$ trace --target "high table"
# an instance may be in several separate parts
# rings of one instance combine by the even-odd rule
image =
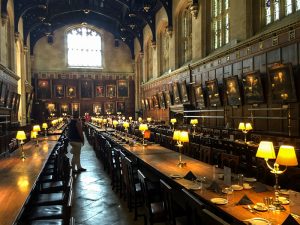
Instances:
[[[0,159],[0,202],[1,206],[0,213],[0,225],[10,225],[15,223],[18,217],[18,216],[30,195],[31,190],[35,187],[37,180],[47,161],[49,156],[57,142],[59,135],[48,136],[47,140],[40,138],[39,146],[35,147],[36,141],[30,141],[23,146],[26,157],[25,161],[20,158],[21,154],[20,148],[15,151],[8,158]]]
[[[138,144],[134,146],[118,142],[110,134],[102,133],[105,137],[110,139],[121,148],[137,158],[139,162],[155,170],[162,178],[169,179],[170,182],[175,182],[179,187],[188,189],[193,186],[196,186],[194,182],[183,179],[171,179],[169,175],[174,174],[181,175],[182,177],[191,171],[198,177],[205,177],[211,180],[213,179],[213,166],[189,157],[187,156],[182,156],[182,160],[186,162],[186,166],[181,168],[177,166],[179,155],[179,153],[170,150],[156,144],[145,146]],[[243,207],[243,206],[235,204],[246,194],[254,203],[263,202],[263,197],[274,197],[274,191],[272,187],[268,187],[270,191],[258,193],[251,189],[247,190],[234,191],[234,193],[230,196],[228,205],[213,205],[210,200],[211,199],[217,197],[222,197],[218,194],[205,188],[198,190],[194,190],[194,192],[202,201],[219,211],[226,214],[234,220],[241,221],[257,217],[265,218],[273,223],[271,224],[282,224],[288,216],[290,212],[289,205],[284,205],[286,211],[278,212],[279,211],[257,212],[253,213]],[[220,185],[224,186],[223,181],[217,180]],[[300,218],[296,219],[300,224]]]

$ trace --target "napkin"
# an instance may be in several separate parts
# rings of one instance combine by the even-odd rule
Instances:
[[[249,198],[246,194],[235,204],[238,205],[250,205],[254,204]]]
[[[299,223],[295,220],[293,216],[289,215],[286,219],[282,224],[283,225],[299,225]]]
[[[191,180],[191,181],[196,180],[197,177],[190,171],[184,176],[184,179]]]
[[[214,181],[213,181],[209,187],[206,189],[211,190],[217,193],[221,193],[222,191],[222,190],[218,183]]]
[[[265,187],[267,186],[261,183],[258,183],[254,185],[254,189],[256,193],[264,192],[268,191],[267,187]]]

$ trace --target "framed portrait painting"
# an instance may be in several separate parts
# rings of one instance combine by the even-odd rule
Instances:
[[[148,110],[150,109],[149,101],[146,97],[145,102],[145,109]]]
[[[296,102],[297,100],[295,86],[293,74],[292,65],[290,64],[277,64],[268,69],[268,73],[271,92],[272,101],[277,103],[292,102]]]
[[[166,91],[164,92],[165,100],[166,108],[170,107],[172,104],[171,98],[170,91]]]
[[[2,80],[1,85],[0,100],[0,106],[4,107],[6,103],[7,93],[8,89],[8,85],[4,82]]]
[[[60,106],[60,112],[63,113],[67,113],[68,115],[69,111],[69,104],[66,103],[62,103]]]
[[[105,90],[104,85],[96,85],[95,88],[95,97],[105,97]]]
[[[264,95],[262,83],[261,79],[260,74],[259,72],[252,72],[245,74],[242,79],[244,94],[244,99],[246,104],[254,104],[263,103],[264,101]]]
[[[217,106],[221,106],[220,94],[219,93],[218,83],[217,79],[213,79],[215,80],[210,80],[205,82],[207,90],[207,93],[209,101],[210,106],[217,107]]]
[[[204,108],[205,108],[205,100],[203,88],[201,84],[198,84],[194,86],[194,92],[195,96],[196,106],[201,109]]]
[[[116,103],[116,111],[118,112],[125,113],[125,102],[123,101],[119,101],[117,102]]]
[[[227,99],[228,105],[233,106],[237,106],[242,105],[241,95],[240,93],[240,89],[239,85],[238,76],[232,76],[224,79],[226,93],[227,95]]]
[[[47,103],[46,105],[47,111],[48,109],[49,114],[57,112],[56,111],[56,107],[54,103]]]
[[[54,93],[56,98],[64,98],[65,96],[65,86],[61,84],[56,84],[58,85],[54,85]]]
[[[102,113],[103,112],[102,108],[102,104],[100,103],[97,103],[93,104],[93,113],[96,115],[98,115]]]
[[[154,108],[159,108],[159,103],[157,95],[153,95],[152,97],[153,105]]]
[[[159,91],[158,96],[160,107],[161,109],[165,109],[166,107],[165,99],[164,92],[160,92]]]
[[[116,85],[106,85],[106,97],[107,97],[111,98],[116,97]]]
[[[187,87],[185,79],[181,84],[180,82],[180,90],[182,102],[185,103],[189,101],[187,90]]]
[[[178,82],[174,82],[176,83],[173,83],[172,87],[173,89],[173,100],[174,104],[181,104],[181,100],[178,84]]]
[[[80,115],[80,103],[72,103],[71,105],[71,109],[72,115],[76,114]]]
[[[51,88],[50,81],[48,80],[38,80],[37,83],[37,90],[36,94],[38,99],[50,99],[51,97]]]
[[[105,102],[104,105],[104,113],[109,114],[115,114],[115,102]]]
[[[125,98],[129,97],[129,85],[128,80],[118,80],[117,83],[117,94],[118,98]]]
[[[66,97],[71,98],[76,98],[76,94],[77,90],[76,91],[76,86],[70,85],[67,86]]]
[[[144,110],[145,110],[145,100],[143,99],[141,99],[141,109]]]
[[[92,80],[82,80],[81,83],[80,88],[81,98],[92,98],[93,93],[92,91],[93,85]]]

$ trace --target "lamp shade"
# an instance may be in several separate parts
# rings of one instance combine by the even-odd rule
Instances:
[[[148,128],[147,124],[140,124],[139,126],[139,130],[142,131],[148,130]]]
[[[256,157],[267,159],[275,159],[276,157],[274,149],[273,143],[269,141],[261,141],[258,148],[256,155]]]
[[[276,163],[280,165],[291,166],[297,166],[298,164],[297,158],[295,152],[295,150],[293,146],[284,145],[280,146],[280,147],[276,161]]]
[[[142,123],[140,122],[142,122],[142,118],[140,117],[138,118],[138,122]]]
[[[191,119],[190,122],[190,124],[194,125],[198,124],[198,119]]]
[[[116,127],[118,125],[118,121],[117,120],[113,120],[113,125]]]
[[[251,123],[246,123],[245,130],[247,130],[248,131],[253,129]]]
[[[189,142],[189,138],[188,133],[187,131],[182,131],[180,134],[179,141],[184,142]]]
[[[245,130],[246,126],[245,128],[245,123],[241,122],[240,121],[238,129],[241,130]]]
[[[173,124],[177,122],[176,118],[173,118],[169,121]]]
[[[48,124],[47,123],[43,123],[42,126],[43,129],[47,129],[48,128]]]
[[[34,125],[33,127],[33,131],[36,131],[37,132],[41,131],[40,125]]]
[[[180,133],[182,133],[178,130],[175,130],[173,134],[173,140],[179,141]]]
[[[129,117],[130,122],[132,119],[132,117]]]
[[[37,132],[35,131],[31,131],[31,136],[29,137],[33,138],[37,138]]]
[[[22,140],[26,140],[26,135],[24,131],[17,131],[16,139],[22,141]]]
[[[124,128],[128,128],[129,127],[129,123],[128,122],[124,122],[123,125]]]

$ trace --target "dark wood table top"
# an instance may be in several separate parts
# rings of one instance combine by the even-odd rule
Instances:
[[[171,178],[171,175],[179,175],[183,177],[190,171],[199,178],[204,177],[208,180],[213,180],[213,166],[187,156],[182,155],[182,160],[186,162],[186,166],[181,168],[177,166],[179,159],[179,153],[165,148],[158,145],[150,145],[148,146],[136,145],[132,147],[126,144],[122,144],[122,147],[127,151],[131,153],[146,164],[160,173],[167,177]],[[229,203],[225,205],[214,205],[209,201],[213,198],[219,197],[226,198],[223,194],[218,194],[205,188],[198,190],[193,190],[199,197],[207,203],[228,214],[234,218],[240,221],[258,217],[267,219],[273,223],[271,224],[282,224],[288,216],[290,212],[289,205],[284,205],[285,211],[280,212],[276,211],[262,212],[257,212],[253,213],[243,207],[243,206],[235,204],[246,194],[251,199],[253,203],[263,202],[263,197],[274,197],[274,191],[272,187],[268,187],[269,191],[257,193],[252,189],[246,190],[234,191],[232,195],[229,196]],[[194,188],[201,185],[200,183],[191,181],[182,178],[174,180],[177,184],[188,189]],[[215,178],[215,180],[222,188],[226,187],[221,179]],[[222,173],[224,170],[217,169],[216,173]],[[254,185],[254,183],[250,183],[250,185]],[[300,223],[300,219],[296,220]]]
[[[38,178],[49,156],[57,142],[59,135],[53,135],[47,140],[40,139],[38,148],[35,145],[36,141],[31,141],[25,144],[23,147],[26,157],[25,161],[20,158],[21,154],[20,148],[15,151],[8,158],[0,159],[0,176],[1,180],[0,185],[0,202],[1,206],[0,215],[0,225],[12,225],[16,220],[30,194],[31,190],[35,187]]]

